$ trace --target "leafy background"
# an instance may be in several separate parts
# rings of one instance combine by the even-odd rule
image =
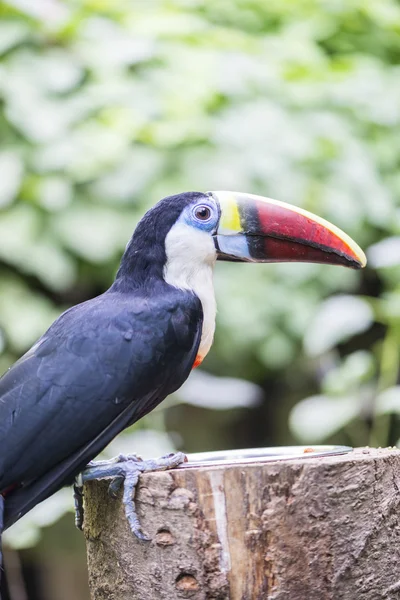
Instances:
[[[189,451],[299,443],[395,444],[400,436],[400,388],[398,382],[400,319],[400,66],[400,4],[394,0],[146,0],[10,0],[0,3],[0,371],[5,371],[66,307],[103,292],[111,282],[123,250],[140,216],[160,197],[186,190],[229,189],[253,192],[297,204],[336,223],[367,249],[369,267],[362,272],[312,265],[217,265],[215,280],[219,312],[214,346],[203,366],[174,398],[115,441],[109,452],[133,451],[152,456],[176,447]],[[13,585],[13,600],[87,598],[83,538],[73,530],[72,514],[58,520],[71,506],[70,492],[66,489],[28,515],[8,533],[6,558]]]

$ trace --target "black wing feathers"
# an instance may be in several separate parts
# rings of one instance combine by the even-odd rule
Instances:
[[[0,491],[21,482],[23,486],[6,496],[6,527],[33,506],[69,481],[124,428],[144,415],[182,384],[189,374],[195,358],[201,335],[202,312],[200,302],[194,295],[171,288],[153,300],[133,296],[109,293],[69,310],[60,317],[38,343],[0,379]]]

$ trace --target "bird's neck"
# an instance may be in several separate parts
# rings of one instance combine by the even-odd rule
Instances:
[[[198,351],[197,366],[205,357],[208,353],[212,344],[215,330],[216,312],[216,303],[213,282],[213,268],[209,265],[204,265],[194,270],[187,268],[177,269],[167,264],[164,273],[164,278],[167,283],[177,288],[185,290],[189,290],[197,296],[201,302],[203,313],[202,335]]]
[[[213,271],[216,260],[216,252],[211,236],[181,223],[176,223],[170,230],[161,242],[158,230],[147,228],[145,232],[138,230],[128,244],[115,280],[110,291],[127,292],[132,292],[139,289],[154,293],[155,287],[161,291],[164,286],[169,286],[194,293],[199,299],[202,305],[203,315],[202,335],[198,352],[197,364],[199,364],[207,354],[212,344],[215,329],[216,305],[213,282]]]
[[[202,305],[203,315],[202,335],[198,351],[197,366],[206,356],[212,344],[215,330],[216,310],[216,304],[213,281],[213,272],[216,260],[216,254],[213,242],[209,235],[188,227],[186,233],[183,225],[175,225],[167,236],[165,245],[167,260],[164,269],[164,280],[169,284],[179,289],[191,291],[198,297]]]
[[[113,287],[133,290],[147,285],[149,281],[163,281],[163,270],[167,259],[165,248],[165,238],[172,225],[178,217],[178,213],[171,210],[166,216],[161,205],[157,205],[144,216],[138,224],[132,237],[125,250]]]
[[[166,260],[165,249],[162,245],[151,240],[145,240],[145,243],[140,244],[137,239],[132,238],[127,247],[121,261],[112,289],[120,291],[133,291],[142,288],[148,287],[149,282],[153,283],[164,283],[163,272]]]

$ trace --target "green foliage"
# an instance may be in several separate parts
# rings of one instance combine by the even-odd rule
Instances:
[[[159,197],[191,189],[229,189],[249,191],[297,204],[334,222],[371,251],[371,267],[362,273],[314,265],[218,265],[216,276],[219,313],[215,344],[204,367],[218,375],[238,375],[268,388],[272,381],[281,393],[274,443],[292,442],[286,426],[289,410],[298,401],[290,420],[294,437],[309,442],[331,439],[357,443],[394,443],[400,433],[390,415],[400,413],[400,394],[397,388],[400,316],[400,185],[399,168],[400,146],[400,7],[395,0],[276,0],[265,2],[250,0],[151,0],[145,3],[128,0],[37,0],[0,2],[0,282],[0,366],[4,369],[29,347],[60,311],[103,290],[109,285],[125,245],[138,219]]]

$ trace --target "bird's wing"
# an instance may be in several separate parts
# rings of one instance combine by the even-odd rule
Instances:
[[[6,373],[0,381],[0,490],[6,490],[15,485],[22,485],[6,495],[6,528],[39,502],[67,483],[123,429],[147,413],[167,395],[179,387],[187,377],[194,362],[201,335],[201,309],[196,298],[186,295],[184,300],[165,302],[162,307],[147,304],[139,311],[136,306],[122,311],[105,296],[99,301],[85,304],[65,313],[50,329],[40,342]]]

